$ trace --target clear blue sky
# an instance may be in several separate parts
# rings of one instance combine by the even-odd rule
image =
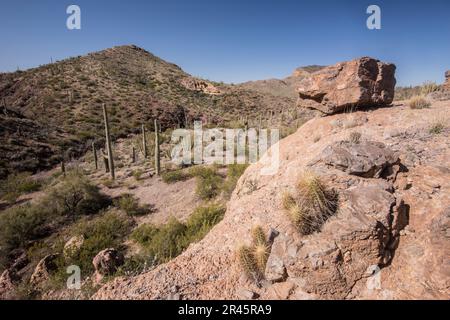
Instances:
[[[236,82],[287,76],[298,66],[314,64],[327,65],[361,56],[367,55],[398,64],[397,80],[400,85],[418,84],[426,80],[443,82],[445,70],[450,69],[450,0],[409,1],[395,0],[384,1],[318,0],[309,1],[265,0],[167,0],[161,1],[105,0],[17,0],[11,1],[1,0],[0,15],[0,72],[32,67],[49,62],[51,57],[55,60],[87,53],[122,44],[136,44],[164,59],[177,64],[193,75],[216,81]],[[69,31],[66,27],[66,7],[71,4],[80,5],[82,12],[82,31]],[[382,10],[382,30],[373,31],[366,29],[366,8],[371,4],[378,4]]]

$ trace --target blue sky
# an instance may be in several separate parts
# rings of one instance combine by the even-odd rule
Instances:
[[[450,0],[409,1],[395,0],[384,1],[320,0],[309,1],[265,0],[166,0],[162,1],[76,0],[18,0],[12,1],[0,0],[0,71],[13,71],[19,68],[24,69],[57,60],[123,44],[136,44],[164,59],[177,64],[190,74],[212,80],[238,83],[249,80],[286,77],[298,66],[314,64],[326,65],[367,55],[397,64],[397,82],[401,85],[419,84],[427,80],[443,82],[445,70],[450,69]],[[80,5],[82,13],[82,30],[70,31],[66,28],[66,8],[71,4]],[[366,8],[372,4],[380,5],[382,12],[382,30],[368,30],[366,26]]]

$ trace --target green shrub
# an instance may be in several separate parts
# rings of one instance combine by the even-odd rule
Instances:
[[[13,204],[20,195],[29,193],[37,191],[42,187],[41,182],[32,178],[30,173],[19,173],[17,174],[13,174],[8,176],[8,178],[0,183],[0,198],[9,202]]]
[[[220,176],[216,175],[210,175],[212,176],[202,177],[198,177],[197,185],[196,189],[196,193],[201,199],[205,200],[209,200],[215,198],[220,193],[220,189],[222,184],[222,179]]]
[[[215,225],[222,220],[225,210],[222,206],[216,205],[201,207],[197,208],[185,224],[172,217],[167,224],[158,227],[153,225],[147,224],[142,225],[135,230],[132,234],[132,239],[142,245],[148,255],[154,258],[156,262],[161,263],[166,262],[182,253],[188,247],[190,243],[201,240],[211,229]]]
[[[86,177],[77,172],[69,172],[61,182],[51,189],[48,197],[49,201],[56,209],[60,214],[65,215],[90,214],[97,212],[110,204],[109,198],[102,194],[96,186],[92,185]]]
[[[139,243],[145,248],[147,254],[154,258],[160,263],[165,262],[177,256],[182,252],[183,248],[179,246],[179,240],[183,237],[186,227],[186,226],[171,216],[168,223],[160,227],[158,227],[151,225],[143,225],[137,228],[132,234],[132,238]]]
[[[236,186],[239,179],[248,167],[248,164],[233,164],[228,166],[227,177],[227,179],[224,184],[223,187],[224,192],[228,199],[230,197]]]
[[[113,210],[92,219],[86,219],[76,224],[72,229],[72,235],[83,236],[85,240],[79,251],[71,256],[70,261],[66,261],[64,265],[69,265],[73,264],[79,266],[84,274],[86,274],[93,271],[92,259],[101,251],[108,248],[114,248],[118,249],[124,238],[131,231],[132,221],[124,216]]]
[[[434,122],[436,123],[433,123],[429,130],[430,135],[431,134],[435,134],[436,135],[442,133],[445,128],[445,125],[443,123],[439,122]]]
[[[219,222],[223,219],[225,212],[225,207],[215,204],[214,205],[198,207],[190,217],[186,223],[187,228],[184,237],[184,246],[188,246],[190,243],[195,242],[200,240]]]
[[[48,222],[51,217],[47,216],[45,210],[40,206],[27,204],[22,206],[11,208],[4,211],[0,216],[0,252],[2,263],[2,265],[8,261],[7,255],[13,250],[25,246],[28,242],[41,236],[43,232],[42,228],[46,222]]]
[[[169,184],[181,181],[184,181],[192,177],[191,176],[189,173],[188,173],[180,169],[181,170],[169,171],[162,174],[162,178],[164,182]]]
[[[150,211],[148,207],[146,207],[140,206],[138,200],[137,200],[130,194],[126,194],[119,197],[119,198],[114,201],[114,205],[116,206],[127,213],[127,215],[132,216],[141,216],[146,214]]]
[[[136,169],[138,170],[134,170],[133,169],[132,174],[136,181],[138,181],[142,178],[141,177],[144,173],[145,172],[141,169]]]

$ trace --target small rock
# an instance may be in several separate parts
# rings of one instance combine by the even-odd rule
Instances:
[[[236,293],[239,299],[242,300],[253,300],[257,298],[257,294],[254,292],[243,288],[239,288]]]
[[[65,258],[69,258],[77,254],[81,248],[84,242],[84,236],[73,236],[64,246],[63,252]]]

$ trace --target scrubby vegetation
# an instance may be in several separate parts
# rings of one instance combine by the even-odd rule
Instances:
[[[163,181],[170,184],[171,183],[179,182],[180,181],[184,181],[189,179],[192,177],[189,173],[182,169],[178,169],[178,170],[164,172],[162,175],[162,177]]]
[[[442,133],[445,128],[445,126],[442,122],[436,121],[438,122],[433,123],[428,131],[432,134],[438,134]]]
[[[424,82],[423,84],[418,86],[402,87],[397,87],[395,90],[395,100],[399,101],[400,100],[408,100],[416,96],[426,96],[429,94],[440,90],[440,86],[433,82],[427,81],[429,82]]]
[[[208,233],[210,229],[222,219],[225,212],[224,206],[216,205],[198,207],[189,218],[187,222],[183,223],[172,217],[167,224],[160,226],[156,226],[148,224],[142,225],[135,230],[132,234],[132,239],[142,245],[147,255],[153,257],[159,263],[165,262],[177,256],[187,248],[189,244],[200,240]]]
[[[288,193],[283,194],[283,206],[290,220],[302,235],[308,235],[313,233],[319,231],[328,218],[336,212],[338,203],[338,198],[336,193],[332,190],[328,189],[318,176],[311,172],[305,172],[299,180],[296,186],[294,194]]]
[[[132,220],[114,210],[109,210],[92,219],[87,218],[82,220],[71,228],[70,235],[75,236],[82,236],[84,240],[82,245],[78,252],[73,253],[70,258],[63,261],[63,266],[75,265],[79,266],[83,272],[86,275],[93,271],[92,260],[100,251],[109,248],[120,248],[125,236],[128,235],[131,230],[132,224]]]
[[[134,196],[130,194],[124,194],[114,201],[115,206],[116,206],[125,212],[127,215],[132,216],[140,216],[148,214],[152,210],[150,210],[149,206],[140,206],[138,200],[134,198]]]
[[[199,166],[195,166],[190,169],[189,174],[192,176],[197,178],[197,182],[196,193],[202,200],[209,200],[214,198],[220,194],[223,181],[222,177],[218,173],[217,169],[215,167]]]
[[[78,172],[70,172],[64,177],[60,177],[59,181],[55,182],[54,186],[49,186],[46,191],[46,195],[35,202],[13,207],[4,211],[0,216],[0,247],[1,265],[4,266],[8,264],[15,250],[22,249],[26,249],[30,242],[37,240],[52,233],[58,227],[66,224],[81,215],[92,214],[109,205],[110,203],[109,199],[98,191],[87,179]]]
[[[413,96],[408,102],[409,107],[412,109],[422,109],[427,108],[431,106],[431,104],[427,99],[422,96]]]
[[[234,190],[239,179],[248,167],[248,165],[246,164],[233,164],[228,166],[227,177],[227,179],[224,184],[223,187],[224,192],[227,198],[229,198]]]
[[[14,203],[17,199],[21,195],[37,191],[41,188],[42,184],[41,182],[37,180],[32,178],[30,173],[23,172],[25,173],[12,174],[8,176],[8,178],[3,181],[0,181],[0,199],[6,201],[10,203]]]

